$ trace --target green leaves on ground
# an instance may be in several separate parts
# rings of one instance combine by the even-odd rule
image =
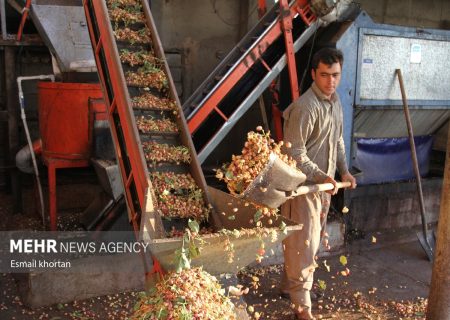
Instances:
[[[318,287],[321,291],[325,291],[327,287],[326,282],[323,280],[318,279],[317,281],[318,283]]]
[[[342,265],[345,266],[346,266],[348,262],[346,256],[342,256],[344,255],[340,256],[339,260]]]
[[[199,233],[200,227],[197,221],[189,219],[188,224],[190,230],[195,233]]]

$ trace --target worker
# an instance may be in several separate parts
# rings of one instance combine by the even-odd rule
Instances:
[[[283,241],[284,255],[284,271],[281,283],[281,293],[288,294],[295,309],[297,319],[314,319],[311,310],[311,291],[313,284],[313,277],[316,266],[316,257],[321,241],[327,242],[327,236],[325,229],[331,196],[337,193],[336,181],[334,180],[336,168],[339,172],[342,181],[349,181],[352,189],[356,187],[355,178],[349,173],[346,161],[345,148],[343,138],[343,118],[342,107],[336,89],[340,82],[343,59],[342,51],[332,48],[322,48],[314,55],[312,61],[312,75],[313,83],[309,89],[283,112],[285,145],[290,146],[285,151],[297,161],[297,166],[307,177],[307,184],[330,183],[334,185],[334,189],[326,192],[318,192],[296,197],[283,204],[280,211],[283,216],[303,225],[302,230],[295,232]]]

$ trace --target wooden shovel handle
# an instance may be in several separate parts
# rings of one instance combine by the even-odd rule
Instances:
[[[329,183],[323,183],[325,184],[308,185],[304,186],[300,186],[293,194],[293,196],[303,195],[315,192],[322,191],[332,190],[334,188],[333,184]],[[337,186],[339,190],[341,188],[346,188],[351,186],[351,182],[337,182]]]

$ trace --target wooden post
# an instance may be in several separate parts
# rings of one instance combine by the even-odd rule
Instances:
[[[19,136],[18,132],[19,118],[19,112],[18,95],[16,79],[16,72],[15,68],[16,64],[16,48],[11,46],[6,46],[4,55],[5,63],[5,79],[6,99],[8,114],[8,165],[13,167],[10,171],[10,184],[13,197],[14,213],[22,212],[22,204],[21,193],[20,176],[15,164],[15,156],[19,149]]]
[[[427,314],[426,320],[435,320],[450,319],[450,231],[450,126],[447,141],[446,160],[442,192],[441,197],[440,213],[438,225],[438,229],[437,242],[433,267]]]

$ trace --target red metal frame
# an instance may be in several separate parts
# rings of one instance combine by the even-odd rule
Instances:
[[[311,9],[310,5],[308,3],[306,4],[302,4],[298,1],[295,5],[294,8],[299,14],[302,18],[302,19],[308,26],[313,22],[317,19]]]
[[[48,169],[49,201],[49,208],[50,230],[53,231],[57,231],[57,208],[56,185],[56,169],[71,168],[89,167],[89,160],[74,160],[52,159],[48,159],[44,157],[44,162]]]
[[[265,0],[258,0],[258,14],[259,18],[262,18],[267,11],[266,2]]]
[[[270,91],[272,94],[272,106],[271,104],[272,117],[274,124],[275,140],[279,142],[279,141],[283,140],[283,135],[282,120],[281,122],[282,117],[282,113],[279,108],[279,93],[277,89],[276,88],[277,84],[275,80],[270,86]]]
[[[122,177],[126,199],[136,237],[139,238],[140,232],[141,217],[154,220],[153,230],[147,230],[151,238],[156,237],[164,237],[162,224],[156,211],[156,206],[153,202],[153,192],[146,162],[141,145],[131,101],[111,25],[105,1],[89,0],[83,0],[87,23],[103,93],[109,121],[116,150],[117,159]],[[204,192],[205,205],[209,205],[208,194],[205,181],[185,119],[181,107],[164,53],[162,46],[158,37],[147,0],[142,0],[141,2],[146,19],[146,23],[152,34],[152,48],[154,52],[164,63],[164,71],[169,82],[169,96],[177,102],[178,111],[177,124],[180,130],[178,137],[182,145],[189,148],[191,159],[189,166],[189,171],[196,183]],[[162,275],[163,271],[157,259],[153,255],[153,272]],[[147,258],[143,255],[145,267],[149,269]],[[214,214],[211,219],[215,221]]]
[[[195,132],[210,114],[214,110],[220,114],[221,113],[217,106],[220,102],[237,83],[242,77],[253,65],[255,63],[260,60],[267,48],[287,30],[292,29],[292,20],[294,16],[305,10],[308,6],[308,0],[299,0],[288,10],[282,10],[283,16],[279,23],[275,23],[267,33],[259,41],[254,47],[230,73],[212,94],[208,98],[198,111],[189,119],[188,124],[189,130],[191,134]],[[308,26],[313,20],[310,18],[305,20],[305,22]],[[286,5],[287,0],[283,0],[284,5]],[[289,21],[291,21],[291,27],[289,27]],[[222,115],[221,116],[226,120],[228,119]],[[301,14],[302,18],[307,17]],[[293,53],[292,44],[289,44],[291,47]],[[292,34],[291,36],[291,43],[292,41]]]
[[[23,30],[25,24],[31,4],[31,0],[27,0],[22,12],[22,15],[21,20],[17,34],[17,41],[21,41]]]
[[[296,65],[294,47],[293,49],[292,24],[292,17],[290,13],[289,5],[287,0],[279,0],[280,8],[280,12],[281,20],[285,42],[286,57],[288,70],[291,90],[292,101],[295,101],[299,96],[299,92]]]
[[[157,259],[153,259],[153,265],[151,271],[147,273],[147,276],[150,276],[155,275],[161,279],[162,279],[166,272],[163,269],[161,265]]]
[[[148,230],[152,237],[163,237],[163,226],[157,213],[147,165],[141,144],[130,97],[111,24],[105,1],[83,0],[87,23],[96,61],[97,69],[102,87],[113,139],[115,143],[117,158],[121,173],[132,223],[136,233],[140,232],[140,228],[142,213],[148,213],[151,217],[153,230]],[[146,17],[146,23],[151,32],[152,38],[152,47],[155,53],[164,63],[163,68],[168,80],[170,97],[177,102],[178,114],[176,121],[179,128],[179,141],[190,150],[191,160],[188,168],[197,185],[204,191],[205,205],[209,204],[208,194],[205,181],[185,119],[181,107],[164,53],[151,14],[147,0],[141,0],[143,11]],[[150,219],[146,214],[145,219]]]
[[[125,85],[126,81],[122,72],[119,58],[116,50],[114,37],[112,33],[106,5],[104,1],[83,0],[83,4],[85,11],[90,37],[93,44],[95,57],[100,80],[103,89],[105,102],[108,112],[108,119],[110,124],[121,174],[124,179],[125,194],[129,208],[131,212],[131,220],[135,231],[139,230],[140,224],[139,219],[143,210],[147,207],[147,200],[151,201],[147,195],[149,186],[148,173],[143,156],[140,152],[136,128],[133,116],[130,112],[128,91]],[[123,135],[123,142],[119,136],[115,118],[118,114],[120,121],[120,129]],[[103,70],[102,58],[106,60],[107,70]],[[132,188],[137,194],[137,199],[134,199]],[[125,156],[130,164],[129,168],[125,163]],[[139,201],[139,209],[135,205],[135,200]],[[94,22],[98,29],[94,30]]]
[[[56,169],[88,167],[91,153],[92,131],[94,122],[88,102],[89,98],[101,98],[102,94],[99,84],[38,82],[39,119],[41,140],[33,142],[33,150],[40,152],[48,170],[49,192],[49,206],[50,230],[57,231]]]

